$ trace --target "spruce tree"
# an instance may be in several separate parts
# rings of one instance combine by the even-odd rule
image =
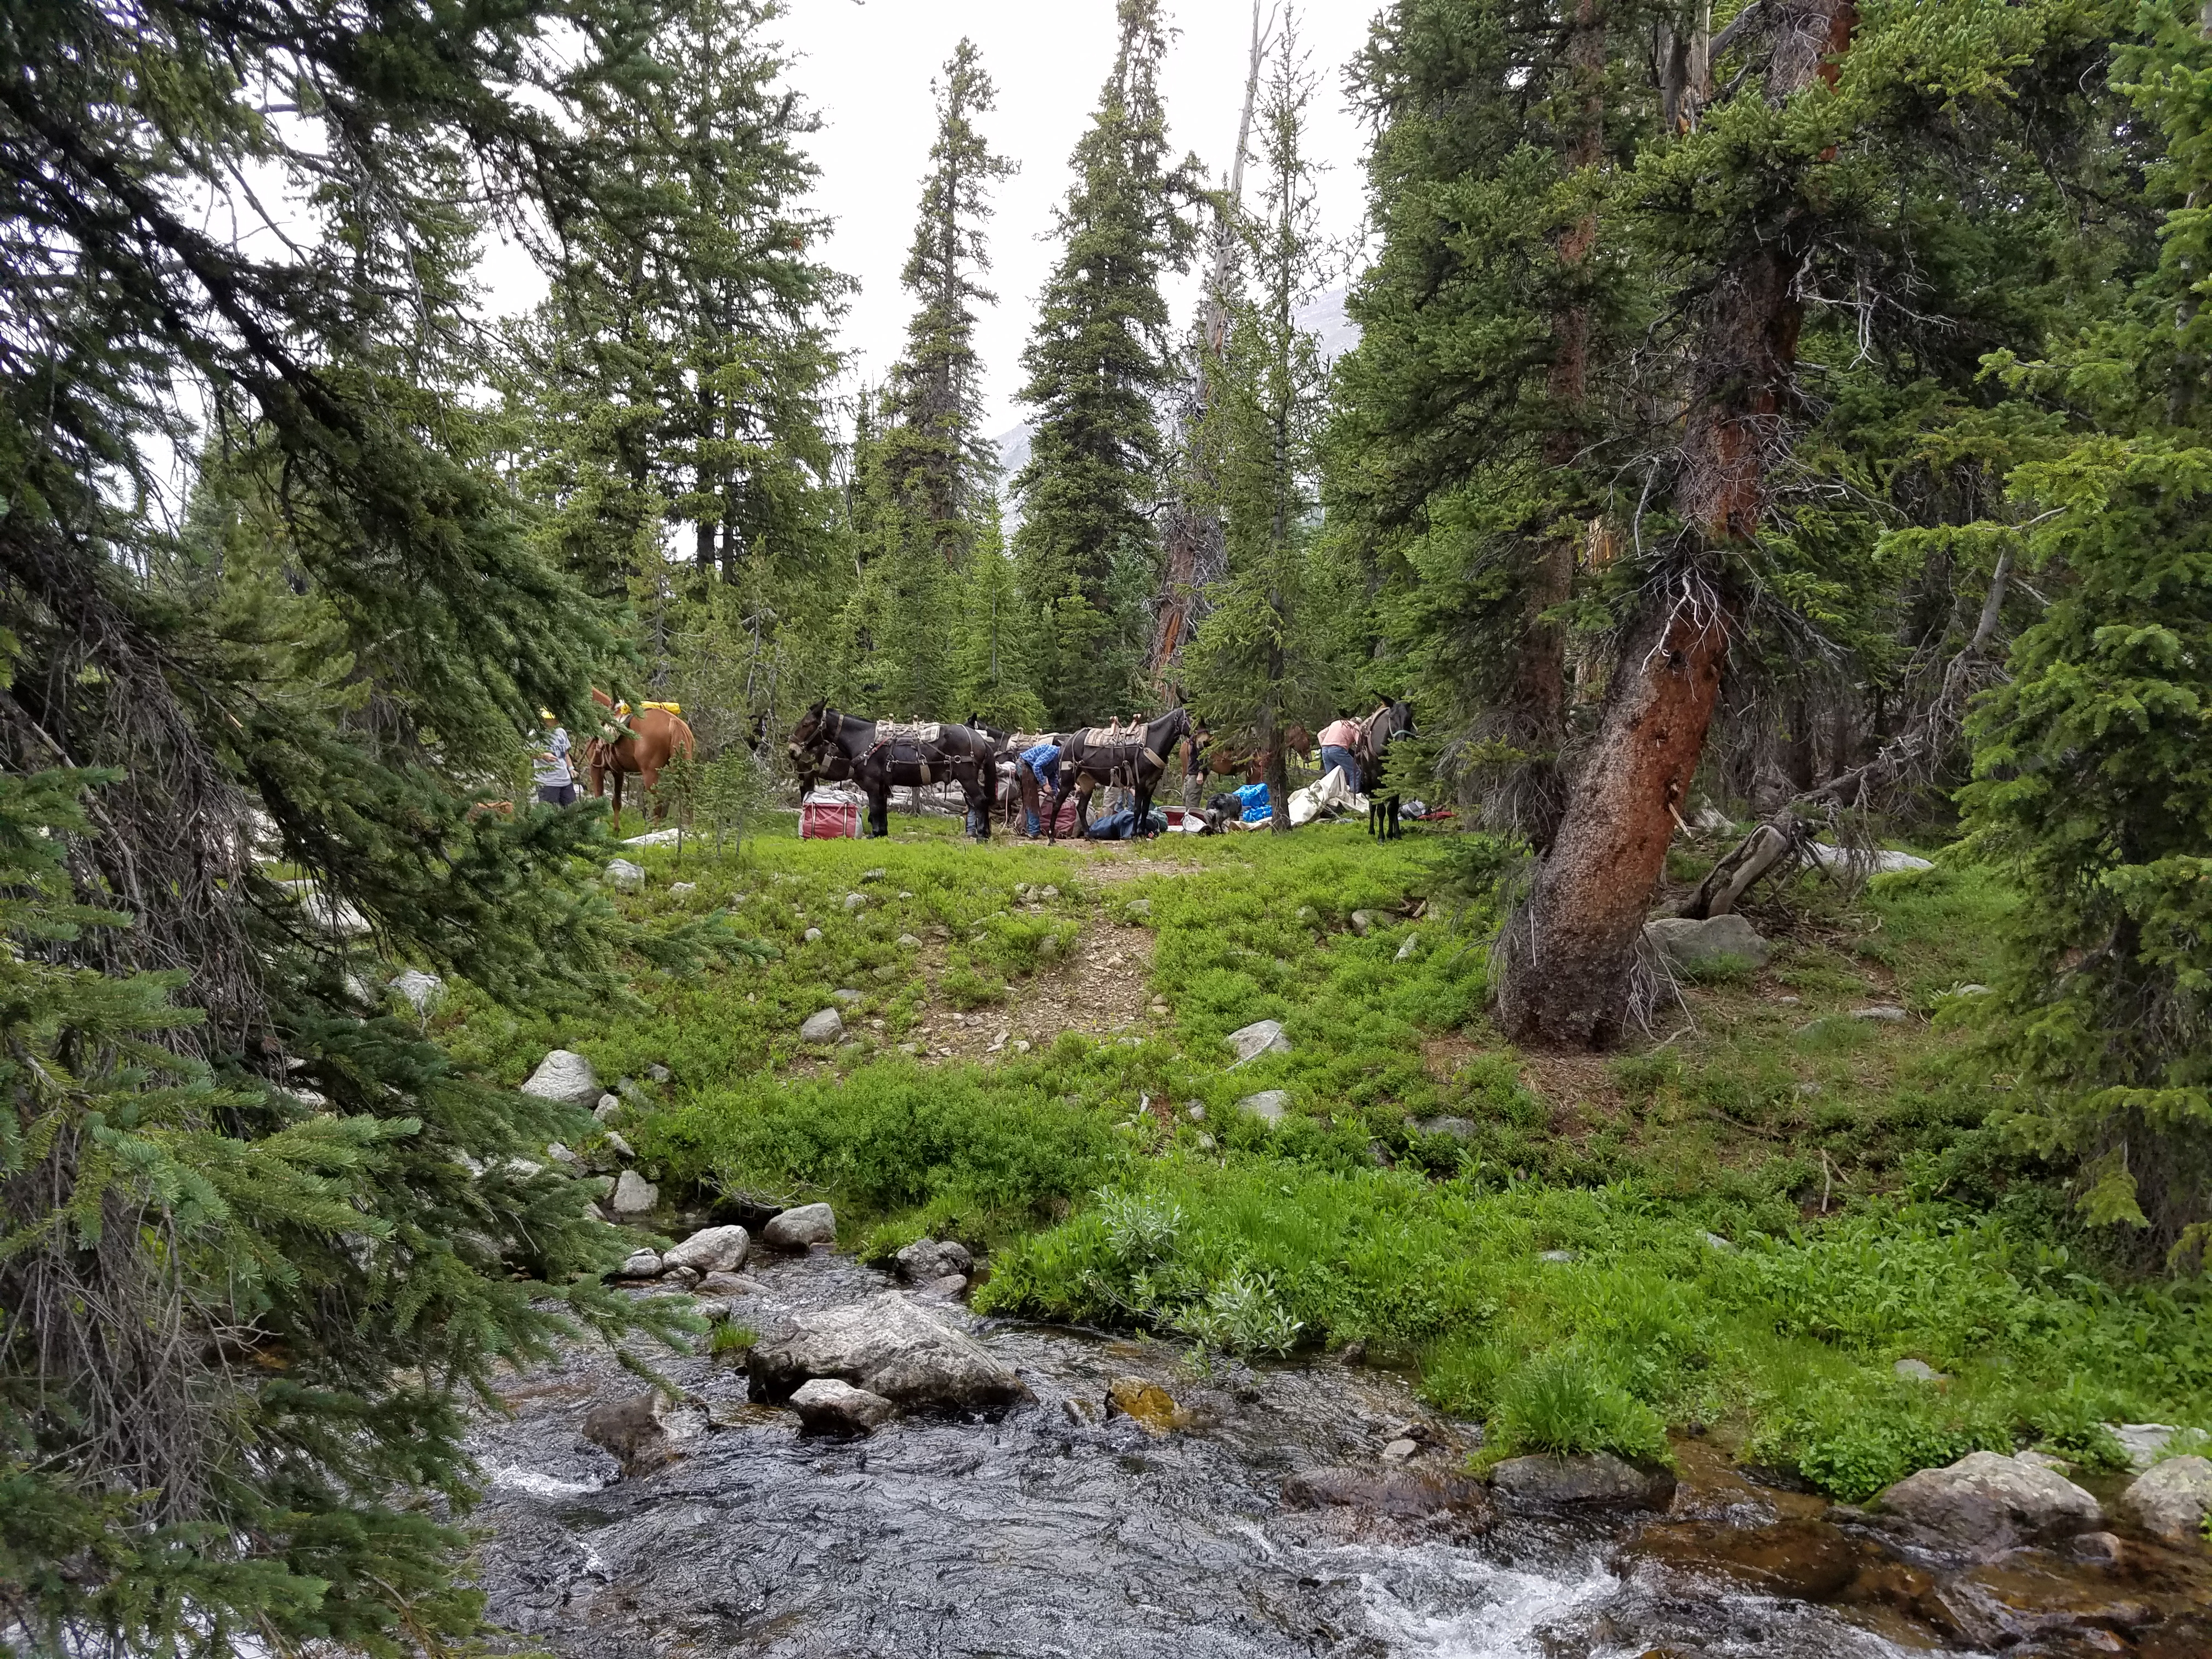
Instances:
[[[830,335],[847,283],[809,252],[827,228],[803,203],[817,172],[800,144],[817,120],[780,82],[786,64],[767,33],[779,9],[770,0],[687,0],[668,5],[641,60],[584,106],[590,211],[563,220],[552,293],[517,334],[507,381],[516,410],[525,489],[548,510],[540,534],[568,568],[607,598],[632,598],[655,616],[713,579],[737,582],[748,562],[764,554],[775,584],[770,606],[788,626],[805,627],[828,613],[841,550],[832,483],[831,383],[840,366]]]
[[[975,543],[985,501],[995,501],[999,466],[994,447],[982,432],[980,365],[974,343],[975,305],[996,303],[979,279],[989,269],[984,222],[991,216],[990,187],[1018,170],[1015,163],[992,154],[974,121],[994,108],[996,93],[972,41],[963,39],[935,84],[938,124],[913,243],[901,280],[919,303],[908,328],[906,349],[890,380],[884,465],[891,495],[951,569],[963,569]]]
[[[473,214],[486,206],[559,224],[583,207],[582,102],[612,88],[652,19],[612,8],[556,48],[531,7],[467,18],[388,8],[346,21],[224,0],[209,6],[46,4],[10,19],[0,114],[0,307],[37,351],[0,356],[0,984],[8,1110],[0,1114],[0,1596],[14,1644],[35,1652],[335,1646],[393,1656],[470,1637],[478,1603],[455,1579],[463,1539],[428,1500],[468,1501],[462,1410],[501,1364],[539,1353],[574,1318],[614,1331],[634,1315],[599,1282],[622,1247],[586,1211],[592,1188],[534,1162],[577,1115],[474,1079],[383,1002],[379,969],[414,961],[532,1009],[602,1007],[621,931],[590,878],[598,821],[590,812],[477,811],[547,704],[572,715],[614,641],[580,589],[535,549],[466,394],[482,377],[462,315]],[[210,201],[252,212],[236,180],[264,173],[305,180],[314,236],[215,234]],[[151,513],[154,453],[203,451],[178,397],[213,434],[190,520],[175,537]],[[635,939],[660,961],[679,960],[686,941]],[[279,860],[313,884],[307,895],[273,878]]]
[[[1208,590],[1209,612],[1185,654],[1188,685],[1212,726],[1248,736],[1269,759],[1267,778],[1276,831],[1291,829],[1285,727],[1294,720],[1313,720],[1330,705],[1329,655],[1320,643],[1329,623],[1309,609],[1309,559],[1314,528],[1318,448],[1328,384],[1316,337],[1296,324],[1296,313],[1334,274],[1328,250],[1319,232],[1314,172],[1304,140],[1315,79],[1298,46],[1296,12],[1286,9],[1281,18],[1258,121],[1261,181],[1253,211],[1237,215],[1249,288],[1218,296],[1224,312],[1221,349],[1201,354],[1206,410],[1195,447],[1206,457],[1212,507],[1223,522],[1229,574]]]
[[[1025,598],[1041,612],[1039,669],[1052,719],[1065,725],[1127,710],[1136,702],[1136,680],[1150,642],[1144,608],[1158,585],[1158,551],[1150,513],[1161,488],[1164,458],[1156,403],[1170,381],[1168,316],[1158,283],[1164,273],[1187,266],[1197,234],[1187,205],[1195,193],[1195,162],[1171,163],[1158,79],[1169,35],[1158,0],[1118,0],[1118,52],[1092,119],[1071,158],[1076,178],[1057,218],[1063,248],[1023,361],[1029,377],[1022,398],[1038,410],[1030,459],[1012,483],[1023,515],[1014,541]]]
[[[1985,1058],[2008,1085],[2007,1123],[2037,1152],[2077,1161],[2081,1205],[2093,1221],[2133,1228],[2146,1256],[2201,1268],[2212,1240],[2212,767],[2203,738],[2212,688],[2212,416],[2201,386],[2212,330],[2202,301],[2212,260],[2212,21],[2193,3],[2146,7],[2142,37],[2120,46],[2114,78],[2165,153],[2148,174],[2152,201],[2162,210],[2155,262],[2142,270],[2113,314],[2055,333],[2045,355],[1994,358],[2019,400],[2009,412],[2023,459],[2008,477],[2015,511],[1975,528],[2020,556],[2051,601],[2011,652],[2009,674],[1974,711],[1975,780],[1963,795],[1973,849],[2003,863],[2022,891],[2009,926],[2010,969],[1996,988]]]
[[[951,717],[964,721],[971,714],[1001,731],[1034,732],[1044,727],[1045,707],[1036,690],[1031,659],[1036,620],[1023,601],[1012,562],[1006,554],[997,502],[986,502],[981,533],[959,592],[960,605],[953,650]]]

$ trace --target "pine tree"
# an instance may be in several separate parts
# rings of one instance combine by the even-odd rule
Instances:
[[[920,303],[908,325],[906,350],[892,377],[885,466],[891,495],[951,569],[964,569],[976,538],[984,503],[995,501],[999,466],[994,447],[982,432],[980,365],[974,343],[975,305],[996,303],[979,278],[989,268],[983,223],[991,215],[989,188],[1018,170],[1015,163],[992,154],[973,120],[994,107],[995,91],[972,41],[963,39],[935,85],[939,125],[913,243],[901,280]]]
[[[1258,122],[1262,179],[1255,211],[1240,217],[1250,291],[1221,296],[1225,315],[1221,350],[1204,353],[1205,414],[1196,447],[1207,458],[1212,501],[1224,525],[1229,574],[1209,590],[1210,611],[1185,656],[1189,684],[1209,722],[1220,731],[1247,733],[1269,760],[1267,777],[1277,831],[1291,829],[1285,727],[1293,720],[1312,720],[1329,705],[1328,658],[1318,641],[1326,624],[1310,611],[1308,564],[1317,502],[1314,494],[1327,381],[1316,337],[1296,324],[1296,310],[1325,284],[1333,270],[1318,226],[1314,171],[1304,148],[1305,124],[1316,81],[1298,46],[1295,10],[1284,10]]]
[[[673,963],[690,943],[624,934],[590,883],[592,814],[474,811],[546,705],[573,711],[614,641],[579,587],[534,549],[466,395],[483,374],[459,313],[478,207],[562,223],[580,208],[580,105],[623,74],[650,18],[612,7],[552,52],[530,8],[469,18],[387,9],[332,31],[319,16],[222,0],[211,6],[43,4],[8,30],[0,146],[0,308],[38,351],[0,359],[0,1001],[9,1108],[0,1117],[0,1589],[14,1644],[33,1652],[331,1645],[392,1656],[470,1637],[479,1604],[454,1577],[463,1540],[428,1504],[469,1500],[462,1409],[500,1364],[539,1352],[574,1319],[613,1332],[635,1316],[599,1283],[620,1245],[585,1212],[591,1187],[520,1160],[575,1130],[574,1115],[472,1079],[363,982],[380,962],[416,961],[523,1008],[601,1007],[618,942]],[[205,216],[259,171],[311,179],[312,237],[214,235]],[[155,442],[201,451],[172,400],[187,391],[215,439],[182,536],[144,512]],[[305,872],[312,897],[276,882],[264,860]]]
[[[1119,46],[1095,115],[1071,158],[1076,178],[1057,220],[1063,249],[1023,362],[1029,378],[1022,398],[1038,410],[1030,459],[1013,482],[1023,516],[1014,540],[1024,595],[1042,614],[1040,683],[1055,722],[1073,723],[1130,709],[1150,638],[1143,608],[1157,588],[1157,544],[1149,516],[1164,462],[1155,404],[1172,377],[1162,274],[1187,266],[1196,234],[1184,204],[1195,194],[1195,162],[1170,165],[1158,77],[1169,37],[1158,0],[1118,0]]]

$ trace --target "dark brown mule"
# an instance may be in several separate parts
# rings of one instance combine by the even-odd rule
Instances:
[[[1384,753],[1389,743],[1400,738],[1416,735],[1410,705],[1402,700],[1385,704],[1358,724],[1358,737],[1353,750],[1370,800],[1369,832],[1386,840],[1399,837],[1401,796],[1394,793],[1385,796],[1380,789]]]
[[[1059,781],[1046,818],[1048,840],[1056,840],[1058,813],[1071,791],[1078,794],[1078,834],[1088,834],[1088,799],[1099,785],[1126,785],[1134,789],[1137,831],[1141,835],[1156,789],[1166,769],[1166,757],[1179,743],[1195,750],[1194,729],[1187,710],[1178,707],[1141,726],[1084,729],[1071,735],[1061,748]],[[1194,754],[1186,758],[1188,765],[1195,765]]]
[[[612,776],[614,821],[619,825],[623,805],[623,782],[626,774],[639,776],[645,796],[651,798],[661,771],[676,755],[689,759],[696,756],[696,740],[687,723],[669,710],[648,708],[626,715],[617,714],[613,698],[594,687],[592,700],[611,715],[599,734],[587,744],[586,754],[593,798],[604,797],[609,776]],[[655,801],[651,814],[656,819],[665,815],[666,804]]]
[[[790,750],[798,764],[828,775],[827,768],[842,763],[869,799],[868,834],[887,836],[890,793],[894,787],[915,787],[951,781],[959,785],[966,802],[969,832],[981,840],[989,838],[991,779],[994,775],[995,747],[988,734],[958,725],[901,726],[847,714],[817,702],[804,714],[788,738]]]

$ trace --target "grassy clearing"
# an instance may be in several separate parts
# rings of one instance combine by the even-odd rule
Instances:
[[[2092,1463],[2116,1451],[2098,1425],[2111,1419],[2212,1424],[2212,1316],[2202,1285],[2133,1285],[2104,1276],[2048,1185],[1984,1128],[1986,1094],[1948,1074],[2009,897],[1988,872],[1968,868],[1883,878],[1852,895],[1808,875],[1761,921],[1778,952],[1691,984],[1643,1051],[1610,1058],[1517,1056],[1485,1028],[1486,920],[1430,907],[1442,848],[1417,836],[1384,848],[1348,827],[1108,849],[960,845],[949,825],[898,819],[888,844],[762,839],[742,863],[647,852],[647,916],[727,907],[781,955],[676,983],[640,972],[640,1007],[582,1030],[504,1023],[463,994],[438,1017],[481,1067],[514,1081],[550,1046],[581,1048],[609,1079],[670,1068],[666,1085],[634,1085],[629,1138],[669,1188],[833,1199],[848,1242],[878,1256],[927,1231],[995,1252],[978,1304],[997,1310],[1172,1332],[1210,1350],[1263,1356],[1359,1340],[1373,1359],[1407,1366],[1437,1406],[1486,1421],[1490,1452],[1599,1448],[1663,1456],[1666,1429],[1695,1424],[1848,1498],[1975,1447],[2037,1443]],[[1145,996],[1126,1019],[974,1060],[925,1063],[900,1048],[959,1014],[1026,1007],[1086,939],[1135,923],[1153,938]],[[1226,1032],[1267,1017],[1282,1020],[1293,1049],[1231,1072]],[[851,1042],[828,1055],[799,1044],[798,1025],[842,989]],[[1236,1106],[1259,1090],[1285,1091],[1290,1109],[1273,1125]],[[1936,1385],[1894,1375],[1906,1357],[1947,1374]],[[1854,1017],[1876,1004],[1905,1009],[1902,1021]]]

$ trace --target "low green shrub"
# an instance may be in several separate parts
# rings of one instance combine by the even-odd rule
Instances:
[[[1752,1459],[1794,1469],[1822,1490],[1845,1501],[1862,1502],[1917,1469],[1945,1466],[1975,1450],[2013,1451],[2014,1435],[2002,1401],[1968,1394],[1954,1394],[1925,1383],[1861,1373],[1771,1404],[1746,1450]]]
[[[1663,1420],[1656,1412],[1618,1385],[1587,1357],[1571,1350],[1538,1357],[1515,1370],[1500,1388],[1486,1445],[1502,1454],[1535,1452],[1562,1454],[1609,1452],[1629,1457],[1666,1462],[1670,1458]]]

